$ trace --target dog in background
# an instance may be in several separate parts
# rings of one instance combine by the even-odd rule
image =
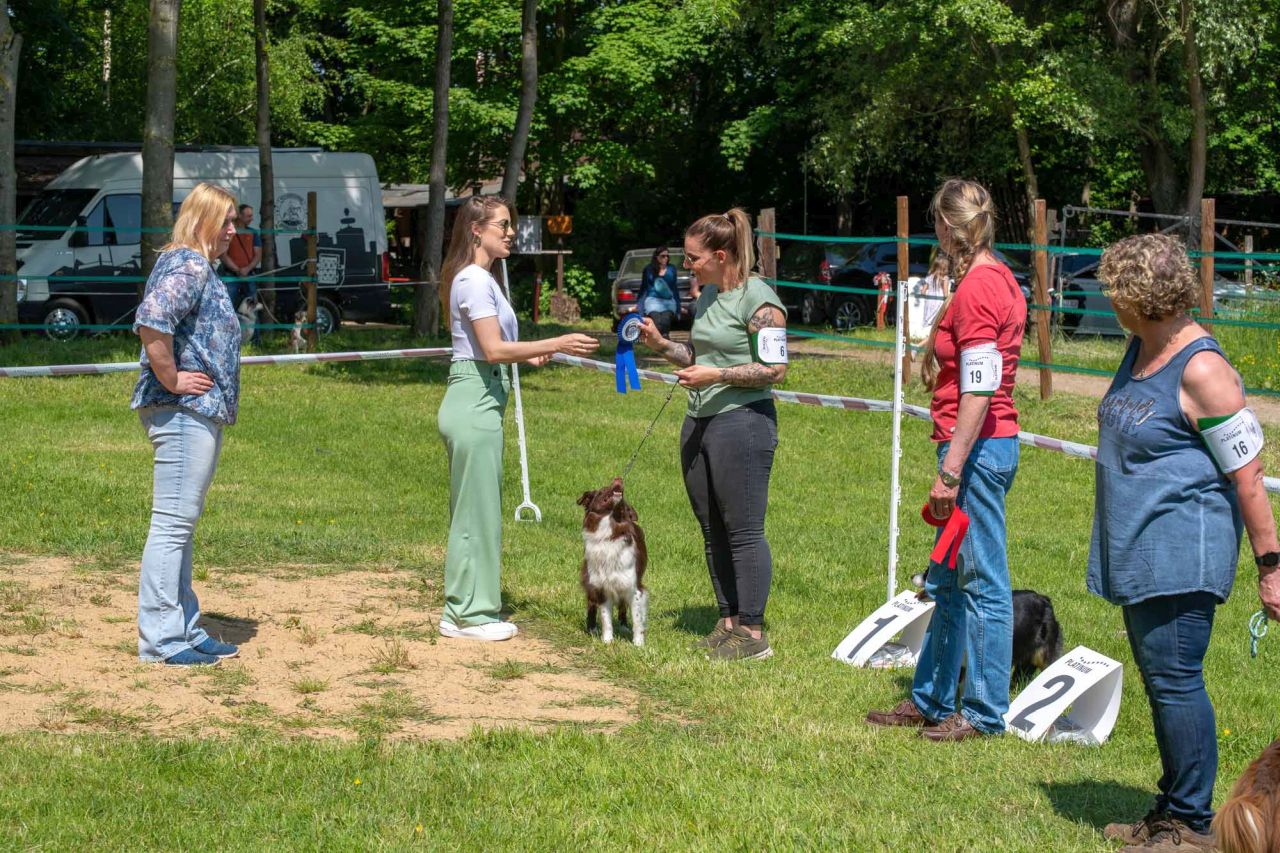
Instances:
[[[1033,676],[1059,658],[1063,654],[1060,624],[1056,618],[1050,598],[1030,590],[1014,590],[1012,594],[1014,617],[1013,639],[1012,676],[1014,680],[1021,680]]]
[[[1280,738],[1270,744],[1257,759],[1253,761],[1234,785],[1226,802],[1219,808],[1212,825],[1218,849],[1226,853],[1280,853]]]
[[[596,490],[584,492],[577,503],[585,508],[583,525],[584,557],[581,570],[581,582],[587,601],[586,627],[589,634],[595,630],[598,615],[602,642],[611,643],[613,639],[613,616],[616,609],[619,625],[627,625],[627,608],[630,603],[633,643],[638,646],[644,645],[648,606],[647,592],[642,583],[647,561],[647,552],[644,534],[635,511],[624,499],[623,481],[616,477],[611,484]]]

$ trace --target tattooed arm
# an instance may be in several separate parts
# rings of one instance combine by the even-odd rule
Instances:
[[[684,368],[694,364],[695,354],[691,344],[676,342],[663,337],[651,319],[646,317],[642,322],[641,331],[641,341],[647,346],[670,362],[678,367]]]
[[[786,374],[787,364],[768,365],[754,362],[722,369],[720,381],[737,387],[758,388],[781,382]],[[785,328],[786,320],[784,312],[776,306],[769,304],[764,304],[754,313],[748,324],[748,332],[753,335],[765,328]]]

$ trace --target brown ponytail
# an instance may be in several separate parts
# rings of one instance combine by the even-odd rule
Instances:
[[[935,220],[942,223],[950,244],[951,275],[957,288],[967,274],[978,253],[992,250],[994,238],[995,207],[987,190],[976,182],[953,178],[945,182],[932,199],[930,211]],[[921,362],[921,381],[927,389],[933,389],[939,367],[936,357],[936,340],[938,329],[952,302],[955,289],[947,287],[943,304],[934,319]]]
[[[745,282],[755,265],[754,243],[750,218],[743,209],[735,207],[723,214],[710,214],[702,217],[687,228],[685,236],[697,238],[709,251],[724,251],[727,257],[733,259],[733,268],[738,278],[737,284]]]

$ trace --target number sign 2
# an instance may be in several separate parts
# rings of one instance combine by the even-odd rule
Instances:
[[[1029,741],[1040,741],[1048,734],[1059,717],[1071,707],[1070,720],[1091,735],[1098,744],[1104,742],[1112,731],[1119,713],[1122,685],[1122,666],[1119,662],[1079,645],[1049,666],[1015,698],[1004,717],[1009,731]]]
[[[865,666],[875,651],[898,634],[902,635],[900,641],[911,649],[913,655],[918,655],[934,605],[934,601],[922,601],[918,599],[914,590],[906,590],[881,606],[848,634],[832,653],[833,658],[857,667]]]

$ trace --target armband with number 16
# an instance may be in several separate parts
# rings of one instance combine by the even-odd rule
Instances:
[[[1201,431],[1201,437],[1219,469],[1226,475],[1242,468],[1258,456],[1263,446],[1263,432],[1256,416],[1250,409],[1246,408],[1225,418],[1201,418],[1196,421]]]

